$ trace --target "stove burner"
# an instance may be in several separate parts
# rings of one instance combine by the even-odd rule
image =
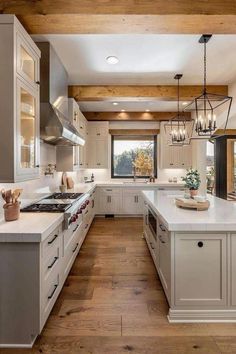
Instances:
[[[64,212],[72,205],[68,204],[33,204],[21,209],[22,212]]]
[[[46,198],[44,199],[77,199],[83,195],[83,193],[53,193],[53,194],[49,196]]]

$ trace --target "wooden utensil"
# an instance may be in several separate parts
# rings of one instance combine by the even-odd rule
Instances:
[[[6,202],[6,194],[5,189],[2,189],[1,192],[2,197]]]
[[[20,196],[23,190],[24,189],[15,189],[13,192],[13,199],[14,199],[13,203],[18,201],[18,199]]]
[[[74,182],[72,178],[73,177],[67,177],[67,188],[69,189],[73,189],[74,187]]]
[[[12,190],[7,190],[5,193],[5,197],[6,195],[5,199],[6,203],[11,203],[12,199]]]
[[[62,175],[62,185],[68,186],[67,185],[67,175],[64,171]]]

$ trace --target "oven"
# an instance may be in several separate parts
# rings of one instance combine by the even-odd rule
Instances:
[[[147,223],[149,230],[151,233],[155,241],[157,241],[157,216],[155,212],[154,212],[150,206],[148,206],[147,221]]]

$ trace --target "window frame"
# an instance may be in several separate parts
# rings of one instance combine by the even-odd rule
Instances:
[[[120,176],[114,175],[114,142],[116,135],[111,135],[111,178],[114,179],[132,179],[134,178],[133,174],[132,176]],[[157,178],[157,135],[153,135],[154,139],[154,177]],[[136,178],[141,179],[149,178],[151,176],[136,176]],[[132,135],[127,135],[127,137],[132,137]],[[124,137],[126,136],[124,135],[123,135]],[[122,137],[122,134],[121,135]]]

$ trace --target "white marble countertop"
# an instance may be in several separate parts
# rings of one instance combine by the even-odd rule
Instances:
[[[8,222],[4,220],[3,214],[0,215],[0,242],[39,242],[44,240],[51,231],[62,222],[64,218],[63,213],[21,213],[19,220]],[[146,187],[150,188],[151,187],[182,187],[184,183],[179,183],[159,182],[147,184],[148,183],[123,183],[123,181],[98,181],[100,182],[88,183],[82,183],[76,184],[72,190],[68,190],[68,192],[90,193],[96,186],[104,187],[109,186],[133,187],[142,189]],[[21,200],[21,207],[29,205],[47,196],[52,193],[35,193],[26,195]]]
[[[202,211],[190,210],[178,208],[175,204],[175,196],[182,195],[184,194],[180,192],[151,190],[147,191],[142,191],[144,197],[148,204],[152,207],[155,212],[161,216],[169,231],[219,231],[217,232],[226,231],[236,231],[236,203],[228,201],[209,195],[207,198],[210,202],[210,208],[206,211]]]

